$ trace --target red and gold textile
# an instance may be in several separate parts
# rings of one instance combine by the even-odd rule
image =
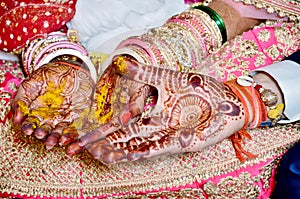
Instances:
[[[244,149],[259,156],[256,158],[242,163],[237,159],[231,142],[227,139],[216,145],[208,148],[201,152],[191,153],[158,158],[153,160],[139,161],[131,163],[125,163],[109,166],[101,165],[98,161],[94,160],[84,153],[72,158],[67,158],[63,148],[57,148],[47,152],[41,143],[22,134],[18,134],[18,130],[13,128],[11,121],[11,112],[10,103],[23,76],[19,63],[2,60],[0,76],[1,109],[0,122],[0,154],[1,158],[0,165],[0,197],[36,198],[156,198],[160,196],[168,198],[172,197],[177,198],[268,198],[274,187],[274,175],[281,156],[296,142],[300,139],[299,123],[290,124],[271,128],[260,128],[248,131],[253,139],[246,142]],[[300,27],[292,23],[280,23],[268,22],[227,43],[211,57],[217,67],[217,76],[219,80],[231,79],[252,70],[280,60],[299,49],[300,33]]]

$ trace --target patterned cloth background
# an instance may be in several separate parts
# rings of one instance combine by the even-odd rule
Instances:
[[[0,76],[0,92],[1,96],[0,103],[0,158],[0,183],[1,197],[36,198],[107,198],[111,197],[118,198],[156,198],[160,196],[179,198],[268,198],[274,187],[274,175],[282,154],[300,138],[299,123],[291,124],[269,128],[256,129],[251,131],[252,140],[247,141],[244,149],[259,155],[255,159],[240,163],[236,157],[231,142],[226,140],[201,152],[163,157],[151,160],[107,166],[103,165],[92,159],[86,154],[81,154],[70,159],[65,156],[64,150],[60,148],[48,151],[37,141],[20,134],[18,130],[14,128],[11,122],[11,111],[10,104],[21,81],[24,77],[18,62],[0,60],[1,69]],[[231,79],[242,74],[246,74],[251,70],[273,63],[282,59],[300,48],[300,27],[294,24],[268,22],[224,45],[222,49],[210,57],[217,68],[217,76],[220,81]]]

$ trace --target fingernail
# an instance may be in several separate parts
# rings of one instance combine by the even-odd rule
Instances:
[[[51,133],[53,134],[50,134],[47,138],[45,142],[46,147],[48,150],[51,149],[57,145],[60,137],[60,134],[56,133]]]
[[[129,112],[127,113],[125,113],[121,118],[121,123],[122,125],[126,125],[130,120],[132,118],[132,114]]]
[[[48,134],[49,132],[46,130],[42,128],[36,128],[34,131],[34,135],[37,139],[41,139],[40,140],[45,138]]]
[[[60,146],[64,146],[69,144],[75,140],[77,139],[78,135],[78,134],[73,133],[70,133],[66,134],[62,136],[61,137],[59,140],[59,144]]]
[[[66,155],[69,157],[71,157],[77,154],[78,154],[84,150],[84,147],[79,146],[78,143],[79,142],[75,142],[73,143],[72,143],[69,145],[68,146],[66,149]]]
[[[46,145],[46,150],[51,150],[54,146],[55,145]]]
[[[31,123],[27,124],[22,125],[21,130],[24,134],[29,135],[31,135],[33,133],[35,125]]]
[[[78,142],[77,142],[80,147],[84,147],[85,145],[84,141],[83,141],[80,139],[79,138]]]
[[[149,153],[145,151],[144,152],[138,151],[134,152],[130,152],[128,155],[128,160],[133,161],[141,159],[146,155]]]

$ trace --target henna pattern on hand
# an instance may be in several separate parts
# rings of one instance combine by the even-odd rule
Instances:
[[[65,145],[76,139],[86,123],[88,114],[91,107],[95,84],[89,75],[88,72],[82,69],[75,68],[60,62],[53,62],[45,65],[32,73],[31,76],[23,81],[19,89],[13,105],[14,111],[14,122],[22,126],[22,131],[28,135],[32,135],[41,140],[44,140],[47,148],[50,149],[58,144]]]
[[[102,161],[107,164],[154,157],[158,155],[178,153],[194,151],[198,151],[212,143],[215,143],[235,132],[242,124],[245,114],[240,101],[227,86],[211,77],[198,74],[190,74],[149,66],[141,65],[129,59],[126,62],[128,69],[125,75],[137,81],[153,87],[158,90],[157,103],[147,118],[141,118],[137,121],[121,127],[120,129],[109,133],[92,142],[86,141],[87,145],[87,149],[93,157]],[[232,128],[232,132],[228,132],[231,124],[239,124]],[[100,128],[95,131],[106,131]],[[126,88],[126,80],[124,85]]]

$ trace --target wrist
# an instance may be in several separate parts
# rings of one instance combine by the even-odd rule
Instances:
[[[280,62],[261,68],[255,71],[251,74],[260,74],[257,72],[263,72],[268,75],[274,83],[276,83],[281,95],[279,95],[281,99],[285,106],[283,113],[285,117],[277,123],[288,123],[296,121],[300,119],[300,109],[298,105],[298,100],[300,97],[300,92],[296,88],[300,83],[300,78],[299,80],[300,72],[300,65],[293,61],[285,60]],[[272,81],[268,81],[270,85]],[[276,93],[276,86],[274,90]]]
[[[269,89],[271,90],[277,95],[278,99],[278,103],[283,103],[283,96],[280,88],[276,81],[269,75],[267,73],[263,72],[259,72],[252,75],[253,80],[258,84],[262,85],[265,89]]]
[[[89,72],[92,78],[96,83],[97,77],[97,73],[95,68],[91,60],[88,56],[87,50],[81,45],[78,33],[74,30],[69,30],[67,34],[62,32],[53,32],[44,37],[38,38],[30,43],[24,50],[22,54],[22,61],[24,69],[26,75],[30,75],[34,71],[41,67],[41,66],[52,62],[56,60],[66,61],[66,58],[70,62],[75,60],[78,64],[81,67]]]
[[[239,35],[257,25],[262,21],[258,19],[257,19],[242,17],[238,11],[233,7],[225,2],[221,0],[215,0],[209,4],[209,7],[216,11],[224,21],[227,32],[227,40],[233,39],[235,36]]]
[[[242,128],[240,129],[246,129],[255,128],[259,126],[260,126],[261,122],[266,120],[267,116],[267,112],[266,107],[261,98],[261,96],[258,90],[254,87],[254,83],[250,76],[249,77],[241,76],[240,78],[224,82],[231,90],[232,91],[234,96],[235,96],[240,100],[241,104],[241,110],[245,113],[241,114],[244,116],[244,124]]]

